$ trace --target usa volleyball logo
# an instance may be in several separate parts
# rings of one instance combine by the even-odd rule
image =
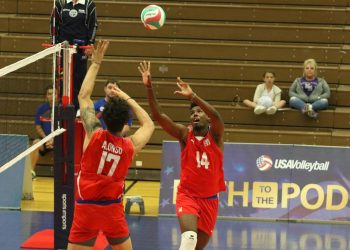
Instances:
[[[272,167],[273,163],[273,162],[270,156],[266,155],[262,155],[256,160],[257,168],[261,171],[266,171],[270,169]]]

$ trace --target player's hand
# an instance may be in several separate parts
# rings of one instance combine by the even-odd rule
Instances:
[[[92,62],[94,63],[101,64],[102,61],[105,53],[108,47],[109,43],[109,41],[107,40],[99,40],[96,47],[97,48],[91,47],[92,51]]]
[[[150,61],[145,61],[141,62],[139,67],[138,68],[139,72],[141,73],[143,82],[145,86],[145,87],[150,88],[152,87],[151,80],[151,75],[150,70],[151,68]]]
[[[130,98],[131,97],[119,88],[117,86],[113,86],[111,90],[112,95],[124,100],[126,100]]]
[[[194,93],[191,88],[186,82],[182,81],[180,77],[177,77],[177,86],[178,86],[180,90],[178,90],[174,91],[174,94],[178,94],[183,96],[189,99],[193,97]]]

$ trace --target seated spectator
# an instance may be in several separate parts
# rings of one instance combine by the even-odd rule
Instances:
[[[109,79],[111,80],[107,80],[104,87],[105,97],[98,100],[94,103],[94,107],[96,114],[97,118],[99,119],[103,129],[106,129],[106,125],[102,117],[102,112],[104,109],[104,107],[107,102],[110,98],[114,96],[112,91],[113,87],[118,86],[116,87],[120,88],[118,81],[114,79]],[[122,131],[122,135],[126,136],[132,124],[132,115],[130,115],[130,119],[128,120],[128,124],[125,125]],[[131,114],[131,109],[130,112]]]
[[[313,59],[307,59],[304,63],[303,77],[296,78],[292,84],[289,89],[289,96],[290,98],[289,103],[290,107],[297,109],[311,118],[317,118],[319,110],[323,110],[328,108],[328,99],[330,96],[330,89],[327,83],[323,78],[317,77],[317,62]]]
[[[264,83],[258,85],[256,88],[253,101],[247,99],[242,102],[249,107],[254,108],[254,113],[257,115],[264,113],[271,115],[275,114],[278,109],[283,107],[287,103],[283,100],[281,100],[281,94],[282,92],[280,88],[274,85],[275,77],[275,73],[271,72],[265,72],[263,76]]]
[[[46,102],[40,105],[37,109],[35,116],[35,126],[36,132],[39,137],[33,141],[33,145],[37,143],[42,139],[51,133],[51,115],[53,100],[53,90],[52,86],[48,86],[45,91],[46,97],[45,95]],[[49,151],[53,150],[54,144],[53,138],[51,139],[30,154],[31,163],[32,171],[32,179],[36,178],[35,170],[39,156],[43,156]]]

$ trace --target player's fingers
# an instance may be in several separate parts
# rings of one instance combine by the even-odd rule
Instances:
[[[107,50],[109,43],[109,41],[105,40],[103,40],[101,47],[103,53],[105,53],[106,49]]]
[[[100,39],[97,44],[97,49],[100,50],[102,42]]]
[[[180,82],[178,82],[176,83],[179,88],[182,89],[182,86]]]
[[[148,62],[144,61],[143,60],[143,65],[144,71],[147,71],[148,69]]]
[[[145,65],[144,64],[145,62],[144,61],[140,63],[140,66],[143,72],[145,71]]]

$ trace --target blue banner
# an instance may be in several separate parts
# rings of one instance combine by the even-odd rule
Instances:
[[[350,161],[349,148],[266,144],[245,144],[225,143],[224,152],[224,167],[227,192],[220,193],[219,200],[219,217],[237,217],[271,219],[300,220],[350,221],[350,204],[349,200],[350,184],[350,169],[347,165]],[[180,148],[177,142],[163,142],[163,165],[162,169],[159,211],[160,214],[175,215],[175,204],[176,190],[180,174]]]

